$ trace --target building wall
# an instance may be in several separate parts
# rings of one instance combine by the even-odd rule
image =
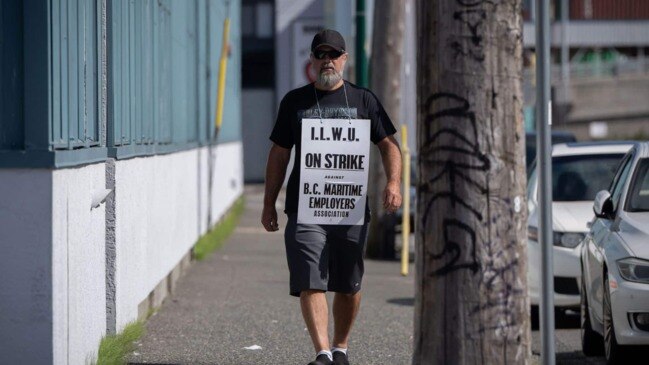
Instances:
[[[574,80],[571,84],[571,109],[568,116],[568,121],[589,121],[644,118],[649,118],[649,106],[647,102],[649,98],[649,74],[637,73],[614,77],[604,77],[582,80]]]
[[[214,152],[215,166],[213,173],[213,182],[211,202],[212,212],[212,225],[218,222],[226,211],[235,201],[239,197],[243,194],[243,149],[241,141],[226,143],[222,145]],[[208,157],[207,148],[201,149],[201,157],[204,165],[207,164]],[[201,222],[206,221],[204,214]],[[207,202],[207,199],[200,199]],[[202,232],[206,233],[205,228]]]
[[[0,355],[1,362],[9,364],[46,364],[52,362],[52,320],[53,316],[52,293],[52,180],[52,172],[47,170],[17,169],[0,169]]]
[[[575,138],[579,141],[604,140],[645,140],[649,139],[649,118],[641,118],[639,119],[605,120],[593,121],[570,122],[558,125],[553,125],[553,130],[567,131],[574,134]]]
[[[51,267],[53,331],[53,364],[83,364],[96,355],[97,346],[106,331],[105,249],[105,203],[93,208],[91,204],[94,196],[99,195],[105,190],[105,163],[98,163],[81,167],[53,170],[48,171],[51,181],[51,207],[52,235],[48,237],[52,247]],[[39,351],[38,346],[34,346],[34,351]]]
[[[242,93],[242,118],[246,121],[242,126],[242,130],[244,145],[245,170],[244,175],[247,182],[263,182],[265,178],[265,174],[267,158],[271,145],[269,138],[273,128],[277,112],[275,106],[274,93],[273,89],[268,88],[266,89],[244,89]]]
[[[569,13],[570,19],[623,19],[627,20],[638,19],[649,19],[649,2],[642,0],[596,0],[582,1],[569,1]]]
[[[121,331],[126,324],[138,318],[138,307],[147,297],[152,290],[179,262],[200,236],[207,232],[207,147],[168,155],[139,158],[116,162],[115,175],[116,185],[115,189],[116,229],[115,235],[116,253],[116,311],[117,331]],[[242,146],[239,141],[217,146],[212,193],[212,224],[216,223],[243,191]]]
[[[106,164],[100,163],[79,167],[53,170],[41,169],[0,169],[0,245],[5,259],[0,266],[0,291],[3,295],[0,301],[0,352],[4,363],[24,363],[84,364],[95,357],[101,337],[106,334],[106,254],[105,247],[107,215],[105,202],[91,209],[92,200],[105,195]],[[164,155],[136,158],[115,162],[115,174],[116,262],[115,269],[117,330],[121,331],[127,323],[138,320],[138,306],[191,249],[201,235],[217,222],[243,192],[242,143],[238,141],[218,145],[213,152],[214,160],[211,213],[212,221],[207,225],[208,147]]]
[[[9,88],[0,90],[0,204],[0,364],[87,364],[95,359],[102,336],[122,330],[125,324],[141,317],[143,300],[155,293],[162,279],[178,276],[178,263],[185,263],[194,243],[213,226],[243,192],[242,144],[241,140],[240,1],[202,0],[185,1],[157,0],[128,1],[86,0],[64,1],[30,0],[0,1],[0,34],[9,35],[0,45],[0,82]],[[223,122],[210,159],[208,146],[214,137],[218,74],[225,15],[230,19],[228,66],[224,97]],[[164,294],[156,293],[154,305],[160,305]],[[212,172],[212,188],[208,189],[208,172]]]
[[[276,69],[276,91],[277,105],[288,91],[298,86],[294,85],[294,71],[297,67],[302,68],[302,65],[295,65],[294,58],[294,53],[298,51],[293,46],[293,40],[294,24],[298,21],[312,21],[324,25],[324,0],[306,0],[298,2],[289,0],[277,0],[275,4],[276,20],[275,25],[276,27],[275,32],[276,50],[282,50],[275,53],[276,61],[275,65]],[[306,57],[308,60],[308,53]]]

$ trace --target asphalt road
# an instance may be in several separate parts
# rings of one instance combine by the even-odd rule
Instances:
[[[580,326],[580,316],[578,312],[569,312],[563,315],[559,315],[555,317],[555,340],[556,364],[570,365],[583,364],[606,364],[604,357],[586,357],[581,351]],[[542,345],[542,338],[539,328],[532,328],[532,352],[536,361],[540,360],[540,356]]]

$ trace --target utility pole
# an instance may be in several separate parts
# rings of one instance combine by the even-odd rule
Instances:
[[[370,62],[370,84],[372,90],[376,95],[399,131],[399,122],[396,118],[400,115],[401,91],[401,72],[404,28],[405,0],[376,0],[374,6],[372,45],[372,50]],[[383,208],[382,195],[386,182],[385,175],[381,161],[380,153],[377,147],[373,146],[371,150],[370,161],[370,172],[368,194],[372,217],[369,227],[367,254],[371,257],[379,257],[386,258],[394,255],[394,243],[388,249],[385,244],[386,236],[394,237],[393,232],[387,236],[384,228],[394,227],[394,215],[387,215]]]
[[[413,364],[526,364],[531,356],[529,306],[527,294],[526,216],[524,150],[525,135],[522,112],[522,27],[521,0],[419,0],[417,4],[418,28],[418,152],[419,178],[417,198],[416,253],[415,344]]]

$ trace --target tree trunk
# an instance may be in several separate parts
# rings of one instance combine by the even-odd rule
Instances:
[[[370,81],[371,89],[377,96],[399,131],[399,122],[396,118],[400,115],[401,73],[404,27],[405,4],[403,0],[376,0],[374,7],[372,46],[370,65]],[[367,253],[371,257],[379,257],[386,258],[386,251],[382,244],[385,238],[383,227],[387,227],[385,223],[382,195],[386,180],[379,151],[374,145],[371,149],[369,179],[368,196],[372,217],[369,228]]]
[[[529,304],[527,298],[526,215],[524,153],[525,137],[522,118],[522,25],[520,0],[418,0],[418,6],[418,148],[419,163],[416,269],[415,332],[414,364],[526,364],[530,357]]]

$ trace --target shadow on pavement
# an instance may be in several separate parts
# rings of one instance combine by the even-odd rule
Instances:
[[[578,310],[566,310],[556,309],[554,315],[555,325],[555,329],[580,329],[580,314]],[[539,321],[540,319],[538,306],[532,306],[531,311],[531,316],[532,330],[539,330]]]
[[[399,305],[408,306],[414,306],[414,298],[392,298],[387,300],[387,303]]]
[[[555,328],[560,329],[580,329],[580,313],[577,311],[568,310],[566,311],[555,311]]]
[[[557,353],[556,359],[556,363],[561,365],[584,364],[606,364],[605,358],[601,357],[585,357],[581,351],[575,351],[571,352],[567,352]]]

